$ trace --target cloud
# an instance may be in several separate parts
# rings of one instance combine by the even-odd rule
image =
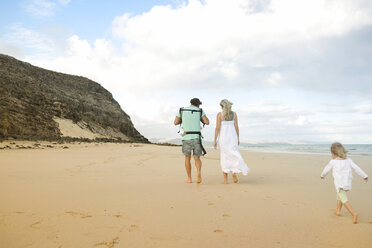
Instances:
[[[170,6],[155,6],[150,11],[134,16],[124,14],[115,18],[112,23],[112,37],[98,39],[107,43],[121,43],[122,47],[105,50],[106,54],[95,55],[95,45],[78,38],[73,42],[67,41],[69,45],[74,46],[80,41],[84,51],[91,49],[91,55],[87,56],[82,53],[71,53],[72,47],[68,48],[66,54],[56,59],[59,70],[77,62],[96,67],[102,63],[101,58],[95,63],[91,58],[104,57],[111,58],[105,74],[110,74],[110,84],[115,84],[116,88],[124,91],[163,90],[176,90],[180,88],[189,92],[197,88],[203,90],[227,90],[233,88],[245,89],[252,88],[298,88],[323,91],[331,89],[338,83],[345,87],[335,87],[339,92],[343,89],[349,93],[351,80],[359,85],[352,91],[362,93],[367,92],[362,88],[366,87],[372,75],[369,75],[370,56],[366,56],[365,52],[370,50],[372,56],[372,49],[368,39],[372,31],[368,28],[372,23],[371,9],[364,7],[365,1],[342,1],[322,0],[306,1],[274,0],[270,1],[214,0],[198,1],[192,0],[175,9]],[[361,74],[353,70],[342,70],[346,66],[351,64],[350,60],[359,61],[365,69]],[[85,75],[96,79],[102,79],[100,70]],[[348,51],[348,55],[340,55],[340,51]],[[365,48],[353,49],[361,45]]]
[[[279,139],[332,139],[342,136],[348,137],[357,134],[360,139],[367,140],[344,124],[348,118],[340,115],[358,113],[361,117],[370,113],[370,106],[365,102],[372,93],[372,43],[372,2],[361,0],[315,0],[311,1],[299,0],[229,0],[208,0],[202,1],[190,0],[175,8],[168,6],[155,6],[150,11],[137,15],[124,14],[113,18],[110,35],[89,42],[74,34],[60,43],[46,35],[18,26],[1,38],[5,43],[36,51],[38,56],[28,53],[26,60],[39,66],[67,73],[86,76],[98,82],[111,91],[127,113],[131,115],[136,125],[151,139],[152,124],[158,127],[172,122],[176,110],[195,95],[203,96],[207,107],[209,102],[217,106],[206,109],[212,115],[218,112],[218,99],[240,96],[236,106],[243,126],[242,134],[256,139],[274,138]],[[57,2],[39,0],[31,2],[53,13]],[[170,127],[159,131],[161,135],[177,133]],[[360,123],[366,129],[370,123],[370,119],[362,118]],[[277,90],[277,97],[267,97],[269,90]],[[351,105],[343,109],[332,105],[336,102],[342,106]],[[293,89],[297,94],[282,94]],[[208,137],[213,137],[213,131],[206,131]],[[359,96],[356,103],[350,96]],[[70,1],[59,1],[60,5]],[[335,123],[329,117],[334,117]]]
[[[21,5],[26,12],[30,15],[34,17],[39,17],[43,18],[48,17],[55,15],[56,10],[57,12],[58,5],[66,6],[67,5],[72,1],[70,0],[60,0],[56,1],[48,0],[25,0]]]
[[[31,0],[24,2],[23,5],[22,5],[26,12],[32,16],[37,17],[48,17],[54,15],[56,6],[56,4],[54,1],[42,0]]]
[[[56,50],[56,45],[54,41],[49,37],[33,30],[25,28],[22,24],[18,23],[8,27],[9,32],[2,36],[2,37],[7,43],[12,44],[23,49],[31,49],[35,53],[46,53],[44,54],[50,53]]]
[[[20,58],[24,58],[24,54],[22,50],[22,49],[17,46],[5,43],[5,42],[0,39],[0,53],[9,55],[15,57]]]
[[[62,5],[66,5],[70,3],[72,1],[70,0],[58,0],[58,2]]]
[[[141,78],[134,79],[138,85],[150,87],[173,88],[176,82],[180,85],[188,85],[190,90],[196,87],[209,88],[213,85],[243,87],[306,87],[310,84],[321,90],[327,84],[334,79],[341,80],[333,71],[327,71],[324,80],[316,70],[331,68],[321,59],[327,55],[331,56],[327,63],[342,64],[345,60],[337,61],[336,54],[332,54],[332,41],[343,40],[349,33],[372,24],[372,16],[369,9],[361,7],[362,2],[315,0],[317,1],[265,1],[263,6],[252,11],[251,6],[258,5],[257,1],[216,1],[190,1],[179,8],[173,9],[169,6],[156,6],[151,11],[135,16],[124,14],[113,21],[113,34],[124,43],[125,54],[128,60],[141,62],[141,66],[133,68],[132,72],[137,74],[141,72]],[[359,41],[357,39],[345,45],[352,47]],[[357,59],[364,55],[348,52]],[[314,66],[313,62],[320,59],[320,66]],[[337,51],[343,48],[338,47]]]
[[[355,110],[362,114],[372,114],[372,104],[365,104],[363,105],[358,106],[354,109],[357,109]]]

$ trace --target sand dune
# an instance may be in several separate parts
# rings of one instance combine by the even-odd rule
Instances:
[[[252,171],[247,177],[239,176],[239,184],[222,185],[222,174],[219,167],[218,151],[210,150],[203,160],[203,184],[184,184],[185,174],[182,155],[179,147],[131,144],[93,144],[69,145],[69,149],[62,148],[22,150],[0,150],[0,247],[137,247],[288,247],[347,247],[370,248],[372,243],[372,182],[365,183],[355,175],[353,190],[348,194],[351,204],[359,214],[359,222],[356,226],[344,208],[339,218],[330,211],[336,204],[332,176],[324,181],[319,179],[320,172],[328,161],[330,156],[312,155],[276,154],[243,152],[243,157]],[[372,176],[372,157],[353,157],[354,161]]]

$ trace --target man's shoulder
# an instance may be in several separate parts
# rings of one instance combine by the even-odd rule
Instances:
[[[184,107],[180,109],[194,109],[196,110],[201,109],[195,106],[186,106],[188,107]]]
[[[185,111],[186,109],[186,111],[190,110],[198,112],[203,112],[204,114],[204,110],[201,108],[194,106],[190,106],[186,107],[180,108],[180,111]]]

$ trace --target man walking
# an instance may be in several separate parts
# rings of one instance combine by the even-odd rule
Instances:
[[[202,140],[200,129],[200,122],[206,125],[209,125],[209,120],[206,116],[203,110],[199,107],[202,103],[198,98],[194,98],[190,100],[191,106],[187,107],[181,108],[174,121],[174,124],[177,125],[182,123],[182,127],[184,131],[182,141],[182,151],[185,156],[185,166],[188,178],[185,183],[192,183],[191,170],[191,153],[193,156],[195,161],[195,165],[197,170],[197,183],[201,183],[202,180],[201,175],[201,171],[202,163],[200,157],[203,153],[205,151],[202,145],[201,138]]]

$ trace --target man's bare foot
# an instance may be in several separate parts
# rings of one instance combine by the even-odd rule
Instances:
[[[341,212],[340,211],[336,209],[337,210],[333,210],[334,213],[338,216],[340,216]]]
[[[357,224],[357,220],[358,214],[355,213],[353,216],[353,224]]]
[[[185,183],[192,183],[192,179],[187,179],[189,180],[185,180]]]
[[[200,183],[202,182],[202,180],[201,176],[199,173],[197,176],[197,181],[195,182]]]
[[[228,184],[228,182],[226,181],[224,181],[220,184]]]
[[[234,183],[238,183],[238,179],[236,174],[234,172],[232,175]]]

